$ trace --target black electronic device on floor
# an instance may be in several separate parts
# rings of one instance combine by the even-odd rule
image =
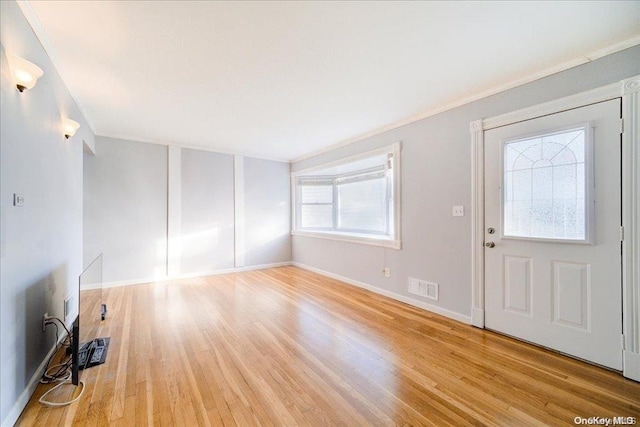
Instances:
[[[91,341],[83,343],[78,352],[78,367],[80,370],[92,367],[103,363],[105,363],[110,341],[109,336],[104,338],[97,338]]]

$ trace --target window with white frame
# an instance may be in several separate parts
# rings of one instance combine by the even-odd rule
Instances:
[[[503,192],[503,210],[504,236],[510,238],[545,239],[589,243],[593,233],[590,209],[593,205],[589,183],[593,172],[591,158],[592,142],[589,125],[585,124],[578,127],[503,142],[503,167],[504,173]]]
[[[314,168],[293,173],[292,177],[294,204],[294,234],[346,240],[399,248],[400,242],[398,219],[399,217],[400,143],[392,146],[362,154],[362,155]]]

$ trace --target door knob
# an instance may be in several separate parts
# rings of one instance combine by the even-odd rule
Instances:
[[[489,248],[493,248],[495,247],[495,243],[493,242],[487,242],[486,241],[485,246]]]

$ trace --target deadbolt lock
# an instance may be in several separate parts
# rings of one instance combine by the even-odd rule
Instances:
[[[490,228],[489,227],[487,231],[488,233],[489,234],[493,234],[495,233],[495,229],[491,227]]]

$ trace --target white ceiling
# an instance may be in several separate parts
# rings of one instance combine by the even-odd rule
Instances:
[[[275,159],[290,160],[394,126],[533,79],[640,42],[640,1],[566,2],[302,2],[32,1],[20,4],[97,134],[198,147]]]

